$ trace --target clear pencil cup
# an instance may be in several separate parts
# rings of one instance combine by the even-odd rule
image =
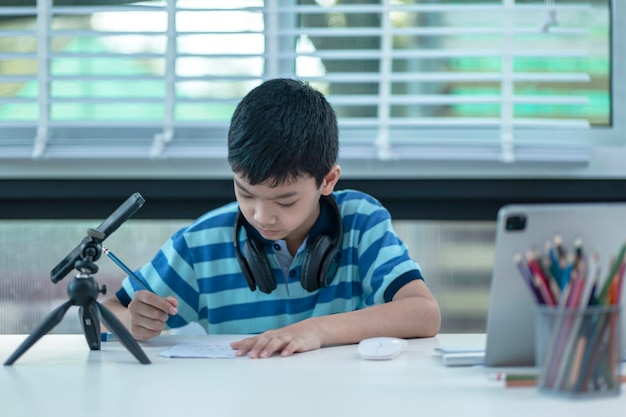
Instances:
[[[622,355],[620,333],[621,308],[618,304],[609,306],[592,306],[576,309],[541,306],[536,306],[535,319],[535,349],[538,374],[538,389],[543,393],[571,397],[594,397],[619,395],[621,391],[621,365]]]

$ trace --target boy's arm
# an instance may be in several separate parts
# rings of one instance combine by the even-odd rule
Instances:
[[[102,305],[108,309],[128,328],[128,308],[121,304],[121,303],[117,297],[113,296],[103,301]]]
[[[414,280],[401,287],[390,302],[350,312],[312,318],[279,329],[268,331],[256,336],[234,342],[230,345],[238,351],[238,355],[248,354],[253,358],[270,356],[278,352],[282,356],[288,356],[296,352],[303,352],[330,345],[358,343],[362,339],[380,336],[391,336],[403,338],[428,337],[436,335],[439,330],[441,320],[439,307],[437,302],[423,280]]]

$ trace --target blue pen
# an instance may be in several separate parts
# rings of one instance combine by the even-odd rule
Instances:
[[[107,248],[103,248],[104,253],[116,264],[137,284],[145,290],[152,291],[146,281],[138,276],[129,268],[115,255]]]

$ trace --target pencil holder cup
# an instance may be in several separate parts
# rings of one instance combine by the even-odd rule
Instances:
[[[619,395],[621,391],[621,368],[622,352],[620,344],[620,330],[621,310],[619,305],[603,306],[592,306],[576,309],[542,306],[536,306],[535,319],[535,352],[538,375],[538,389],[543,393],[572,397],[593,397]]]

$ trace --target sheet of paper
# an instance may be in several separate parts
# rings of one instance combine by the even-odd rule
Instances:
[[[160,351],[160,356],[171,358],[236,358],[236,351],[231,348],[229,339],[220,341],[212,340],[213,341],[201,342],[195,341],[182,343],[171,347],[161,352]]]

